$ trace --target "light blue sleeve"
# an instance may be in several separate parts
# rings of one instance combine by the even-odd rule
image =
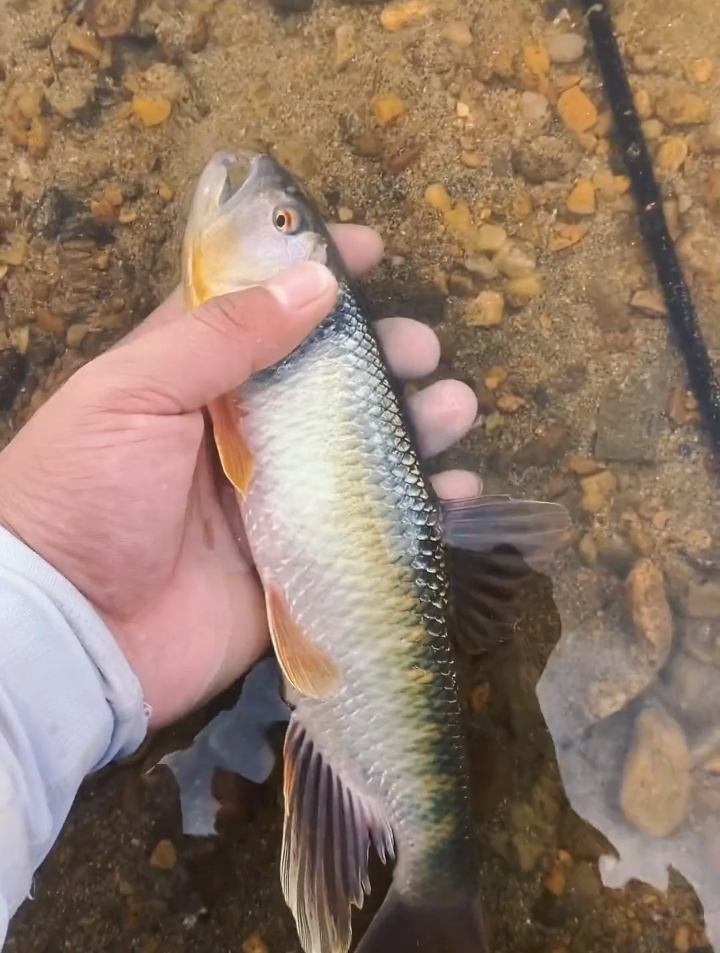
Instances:
[[[34,873],[51,848],[67,816],[83,777],[117,757],[133,753],[146,736],[148,712],[137,680],[106,626],[86,599],[52,567],[7,531],[0,527],[0,949],[5,941],[9,919],[30,892]]]

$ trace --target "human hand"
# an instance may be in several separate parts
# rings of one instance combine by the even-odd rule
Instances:
[[[170,722],[221,691],[247,670],[269,645],[264,599],[243,534],[233,491],[219,469],[202,408],[211,400],[236,387],[258,369],[274,364],[299,344],[332,308],[337,285],[317,280],[328,270],[312,264],[292,269],[270,283],[210,301],[190,317],[177,291],[121,343],[81,368],[36,413],[0,455],[0,522],[72,582],[98,610],[140,681],[154,728]],[[410,397],[410,409],[425,457],[446,449],[469,429],[478,408],[471,389],[456,381],[440,381]],[[439,360],[439,341],[428,327],[402,317],[377,323],[388,361],[398,378],[407,381],[432,373]],[[382,242],[374,231],[358,226],[336,226],[333,231],[342,255],[354,275],[365,273],[382,258]],[[462,470],[434,477],[436,491],[443,498],[471,496],[480,491],[479,477]]]

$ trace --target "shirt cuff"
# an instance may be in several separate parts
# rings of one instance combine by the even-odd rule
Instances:
[[[0,947],[4,939],[3,914],[11,915],[28,892],[33,874],[54,843],[84,777],[116,757],[128,755],[138,748],[146,735],[148,710],[143,702],[141,686],[105,624],[82,594],[49,564],[10,533],[0,527]]]

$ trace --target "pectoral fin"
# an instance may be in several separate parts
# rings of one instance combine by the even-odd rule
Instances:
[[[350,786],[323,757],[297,716],[293,715],[285,738],[284,757],[284,783],[285,815],[281,861],[281,883],[286,902],[294,915],[302,948],[308,952],[347,953],[351,939],[351,907],[362,907],[365,895],[370,892],[368,869],[369,846],[372,842],[383,863],[393,856],[393,836],[390,826],[375,804]]]
[[[253,472],[254,464],[253,457],[245,441],[242,431],[241,409],[233,394],[227,394],[211,402],[208,408],[213,424],[214,437],[224,473],[241,496],[246,496]]]
[[[318,699],[327,699],[336,694],[341,685],[341,675],[332,658],[315,644],[293,617],[283,593],[275,586],[269,585],[266,590],[266,603],[269,626],[275,652],[286,679],[302,695]]]
[[[449,557],[454,621],[462,642],[469,651],[481,649],[508,636],[515,619],[515,606],[522,587],[534,570],[541,572],[548,568],[560,543],[571,523],[567,511],[561,504],[513,499],[505,496],[483,496],[468,500],[442,503],[441,523]]]

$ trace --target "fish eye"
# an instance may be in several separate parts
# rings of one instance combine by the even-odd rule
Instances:
[[[298,231],[300,226],[300,217],[297,212],[290,208],[286,207],[282,207],[274,210],[273,215],[273,224],[278,231],[288,234],[294,233]]]

